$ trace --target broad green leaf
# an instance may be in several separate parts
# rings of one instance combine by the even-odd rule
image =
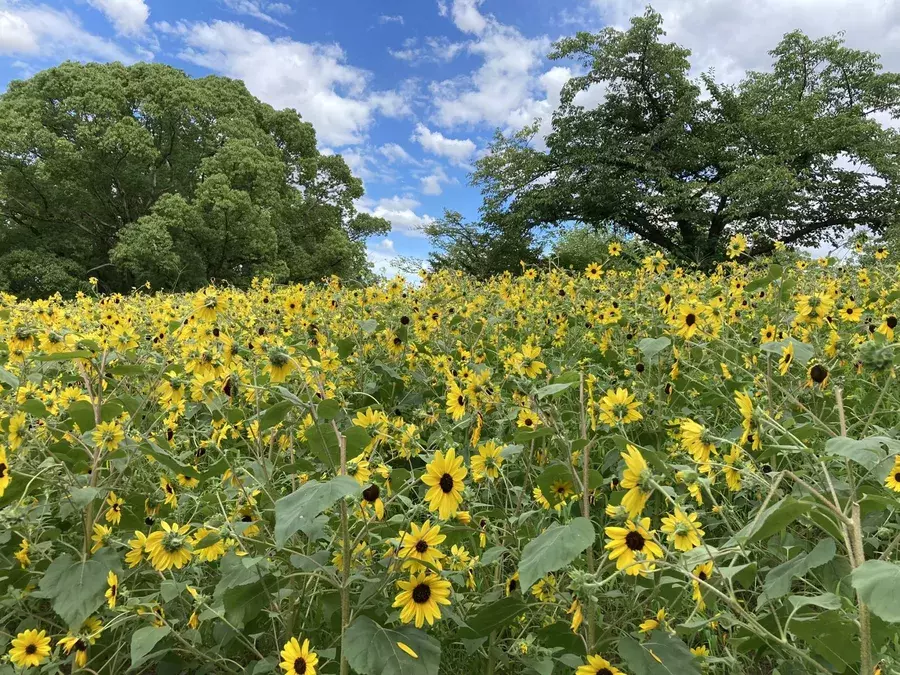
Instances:
[[[484,607],[474,616],[467,620],[469,630],[460,631],[460,636],[466,639],[471,639],[488,636],[493,631],[507,626],[526,610],[526,605],[520,594],[514,594],[500,599]]]
[[[840,611],[832,610],[807,616],[795,616],[790,623],[790,632],[805,642],[811,651],[827,660],[839,670],[843,668],[845,673],[849,667],[859,663],[860,652],[857,623]],[[859,670],[855,668],[851,672]]]
[[[151,653],[157,644],[172,631],[168,626],[146,626],[137,630],[132,634],[131,645],[131,667],[133,668],[141,663],[147,655]]]
[[[331,469],[338,469],[340,462],[340,444],[331,423],[319,423],[307,429],[306,434],[307,441],[311,450],[325,466]]]
[[[588,518],[578,517],[566,525],[553,524],[543,533],[528,543],[523,550],[518,569],[522,591],[526,591],[537,581],[549,573],[560,569],[570,564],[593,543],[595,536],[594,526]]]
[[[764,582],[764,591],[757,599],[757,606],[761,607],[766,601],[782,597],[790,592],[791,583],[794,578],[801,578],[811,570],[829,562],[835,557],[836,551],[835,542],[831,539],[822,539],[809,554],[803,553],[771,570],[767,575]]]
[[[666,337],[660,337],[656,338],[643,338],[638,343],[638,347],[646,359],[649,360],[656,356],[671,345],[671,340]]]
[[[39,585],[40,591],[34,595],[50,600],[54,610],[72,630],[79,630],[82,624],[104,601],[104,594],[107,587],[106,579],[109,571],[122,569],[116,553],[108,549],[103,549],[83,563],[81,559],[73,559],[70,554],[65,553],[56,558],[47,569]]]
[[[74,488],[70,491],[70,498],[75,505],[80,508],[83,508],[96,499],[97,499],[100,494],[100,490],[96,488],[88,486],[84,486],[86,487]]]
[[[646,641],[641,643],[628,636],[621,637],[617,644],[619,654],[628,666],[629,672],[633,675],[700,675],[700,669],[697,661],[683,641],[660,630],[653,630]]]
[[[275,523],[274,534],[276,546],[281,548],[293,534],[301,530],[307,535],[316,517],[338,500],[345,497],[359,494],[362,489],[355,479],[348,476],[338,476],[323,484],[312,479],[292,493],[278,500],[275,504]]]
[[[900,441],[882,436],[876,436],[857,440],[845,437],[830,438],[825,445],[825,452],[832,455],[837,455],[849,459],[870,470],[887,457],[885,449],[894,454],[900,452]]]
[[[788,496],[768,508],[759,515],[750,515],[748,524],[737,533],[723,548],[734,546],[738,542],[751,543],[765,539],[785,529],[788,525],[807,513],[812,507],[811,502],[801,500]]]
[[[572,382],[567,382],[563,383],[556,383],[547,385],[538,389],[535,394],[538,399],[543,399],[547,397],[552,396],[572,387],[576,383]]]
[[[373,334],[377,329],[377,321],[374,319],[370,319],[366,320],[357,322],[359,326],[362,331],[367,334]]]
[[[259,431],[264,431],[283,421],[292,409],[294,409],[294,404],[289,401],[281,401],[271,406],[261,413],[259,417]]]
[[[361,427],[355,426],[351,426],[344,434],[346,446],[347,459],[353,459],[364,451],[371,441],[370,435]]]
[[[317,415],[319,419],[326,421],[332,420],[337,417],[341,410],[341,405],[339,401],[335,399],[327,399],[320,402],[317,407]]]
[[[0,368],[0,382],[7,385],[13,389],[17,389],[19,386],[19,379],[14,375],[2,368]]]
[[[567,485],[570,492],[574,492],[575,485],[571,468],[567,465],[560,462],[555,462],[546,467],[537,479],[537,484],[540,489],[543,496],[553,506],[559,503],[561,499],[554,489],[555,486]]]
[[[501,558],[503,554],[507,552],[507,548],[500,546],[496,546],[486,550],[480,559],[481,565],[486,566],[495,562]]]
[[[780,356],[784,347],[793,342],[794,352],[794,360],[800,365],[806,365],[815,353],[814,346],[796,340],[792,338],[786,338],[788,339],[776,342],[765,343],[760,346],[760,350],[774,354],[776,356]]]
[[[440,643],[423,631],[410,626],[391,628],[384,627],[365,616],[358,616],[347,629],[342,640],[342,651],[352,669],[360,675],[438,675],[440,668]],[[400,642],[416,653],[417,659],[410,655],[399,646]]]
[[[788,600],[795,611],[807,606],[813,606],[828,610],[835,610],[841,608],[841,599],[836,595],[832,593],[827,593],[815,596],[790,596]]]
[[[877,560],[868,560],[854,570],[851,579],[853,585],[863,602],[868,605],[873,614],[885,621],[892,623],[900,623],[900,565],[892,562]]]
[[[80,431],[84,433],[91,430],[95,427],[96,423],[93,407],[90,402],[84,401],[75,401],[67,409],[68,414],[75,423]]]

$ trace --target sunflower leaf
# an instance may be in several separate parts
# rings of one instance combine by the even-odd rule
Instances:
[[[543,533],[528,543],[523,550],[518,570],[523,594],[536,582],[550,572],[561,569],[573,561],[594,542],[595,534],[594,526],[589,519],[579,516],[563,527],[557,524],[552,525]]]
[[[342,651],[352,669],[361,675],[438,675],[440,666],[440,643],[423,631],[409,626],[394,628],[383,627],[366,616],[359,616],[346,630],[342,643]],[[401,643],[414,653],[414,657],[401,647]]]
[[[327,482],[323,483],[314,480],[310,480],[292,493],[278,500],[275,505],[275,513],[276,519],[274,533],[276,546],[281,549],[289,538],[298,531],[309,532],[315,521],[316,517],[338,500],[347,496],[356,495],[361,491],[361,487],[354,478],[346,476],[338,476]]]

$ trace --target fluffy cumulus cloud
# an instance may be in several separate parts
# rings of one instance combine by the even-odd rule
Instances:
[[[421,231],[422,227],[434,221],[432,217],[426,214],[418,215],[415,210],[422,205],[410,196],[394,196],[387,198],[383,198],[375,202],[364,197],[357,205],[359,210],[387,220],[392,226],[392,232],[413,236],[424,236]]]
[[[890,0],[757,0],[753,2],[736,2],[732,0],[706,0],[702,3],[691,0],[654,0],[653,7],[663,15],[667,38],[690,48],[693,53],[692,62],[698,72],[714,66],[718,78],[733,82],[738,80],[747,69],[766,70],[772,62],[768,53],[786,33],[798,28],[814,38],[845,31],[846,42],[851,47],[875,51],[882,55],[884,66],[891,70],[900,70],[900,3]],[[645,0],[591,0],[602,20],[620,27],[627,26],[629,18],[644,11]]]
[[[145,0],[88,0],[91,5],[103,13],[115,27],[117,33],[124,35],[138,35],[144,31],[150,12]]]
[[[446,137],[440,132],[431,130],[424,124],[418,123],[410,139],[420,144],[427,152],[446,158],[459,165],[465,164],[474,154],[477,148],[476,144],[471,139],[454,139]]]
[[[44,4],[30,4],[0,0],[0,55],[14,55],[26,57],[52,57],[55,62],[68,58],[74,59],[119,60],[127,63],[135,60],[131,54],[114,43],[91,33],[82,26],[80,21],[72,12],[56,9]]]
[[[369,73],[348,63],[342,49],[337,44],[309,44],[285,38],[274,38],[233,22],[217,21],[210,23],[196,23],[185,26],[174,34],[185,44],[179,55],[183,59],[227,76],[242,79],[253,94],[277,108],[292,107],[314,125],[318,136],[324,143],[337,146],[359,143],[363,140],[377,113],[391,117],[401,116],[409,111],[403,95],[397,92],[376,92],[368,89]]]

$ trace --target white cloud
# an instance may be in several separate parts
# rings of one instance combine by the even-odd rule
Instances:
[[[459,42],[453,42],[445,36],[425,37],[424,45],[420,45],[417,38],[411,37],[404,40],[402,49],[388,49],[389,53],[396,58],[416,65],[427,63],[451,62],[465,47],[465,43]]]
[[[414,164],[418,162],[400,145],[396,143],[388,143],[378,147],[378,153],[386,158],[391,163],[407,163]]]
[[[419,215],[414,210],[422,205],[416,200],[408,196],[394,196],[389,198],[383,198],[374,203],[370,200],[365,198],[357,203],[357,208],[361,211],[386,219],[392,224],[392,231],[412,236],[423,237],[422,227],[436,220],[427,214]]]
[[[731,82],[738,81],[747,69],[764,70],[770,67],[772,58],[767,52],[775,47],[785,33],[798,29],[815,38],[844,31],[847,43],[851,47],[874,51],[882,55],[884,66],[889,70],[900,71],[900,3],[893,0],[762,0],[737,2],[733,0],[655,0],[652,6],[663,15],[667,39],[692,49],[691,60],[696,72],[715,66],[717,78]],[[631,16],[643,13],[646,0],[593,0],[603,19],[621,28],[626,27]]]
[[[442,167],[436,165],[431,173],[420,178],[420,188],[423,194],[431,196],[436,196],[442,194],[444,184],[448,184],[457,183],[456,179],[450,178]]]
[[[470,159],[477,149],[476,143],[469,139],[453,139],[445,137],[442,133],[428,129],[424,124],[418,123],[410,140],[417,142],[427,151],[433,154],[447,158],[457,164],[463,164]]]
[[[551,42],[546,36],[527,38],[514,27],[501,24],[492,16],[484,16],[478,11],[479,0],[454,0],[452,7],[452,20],[461,31],[478,37],[464,46],[468,53],[482,60],[482,65],[467,77],[433,83],[431,88],[435,101],[435,120],[443,126],[486,124],[508,128],[521,125],[521,120],[534,106],[542,92],[538,78]]]
[[[380,15],[379,18],[379,23],[382,24],[392,23],[395,22],[404,25],[404,17],[401,15]]]
[[[117,33],[123,35],[138,35],[144,31],[150,12],[145,0],[88,0],[89,4],[103,13],[114,26]]]
[[[285,38],[275,39],[236,23],[218,21],[211,23],[191,23],[183,36],[186,46],[179,55],[183,59],[231,77],[242,79],[253,94],[277,108],[294,108],[313,125],[322,142],[337,146],[355,144],[363,141],[376,113],[392,116],[404,115],[408,109],[402,95],[395,92],[372,92],[368,90],[369,72],[348,64],[342,48],[335,44],[308,44]]]
[[[225,6],[234,13],[249,16],[279,27],[287,29],[287,25],[271,16],[271,12],[281,13],[285,12],[285,6],[289,12],[291,8],[281,3],[266,3],[261,0],[224,0]]]
[[[28,5],[0,0],[0,55],[26,55],[53,58],[56,62],[67,58],[74,59],[133,62],[134,57],[114,43],[93,34],[83,28],[78,18],[69,12],[55,9],[45,5]]]

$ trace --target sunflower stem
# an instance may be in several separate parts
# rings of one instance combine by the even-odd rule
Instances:
[[[590,458],[590,444],[587,440],[587,424],[585,411],[584,388],[584,377],[583,372],[580,377],[580,417],[581,437],[585,442],[582,452],[582,516],[590,520],[590,496],[588,488],[589,484]],[[594,647],[596,630],[594,602],[589,599],[587,603],[587,639],[588,653],[592,653]],[[595,572],[595,565],[592,542],[587,548],[586,559],[588,570],[592,576]]]
[[[349,665],[344,650],[344,636],[349,623],[350,613],[349,583],[351,559],[347,505],[345,500],[340,501],[340,522],[343,554],[342,559],[342,576],[340,592],[341,600],[341,648],[340,675],[349,675]],[[346,440],[337,427],[336,423],[332,420],[332,427],[338,440],[340,453],[340,475],[347,475]]]

